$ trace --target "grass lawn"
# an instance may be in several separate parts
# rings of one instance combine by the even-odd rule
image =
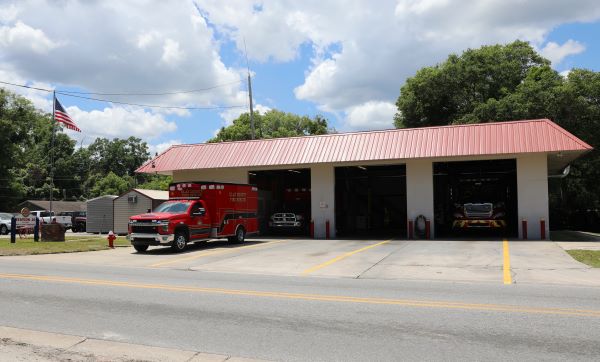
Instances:
[[[568,253],[575,259],[580,262],[588,265],[595,268],[600,268],[600,251],[596,250],[567,250],[567,254]]]
[[[66,238],[66,242],[34,242],[33,237],[30,237],[21,239],[17,237],[15,244],[10,244],[10,238],[4,238],[0,239],[0,256],[27,255],[41,254],[64,253],[103,250],[108,249],[108,242],[105,236],[71,236]],[[114,246],[130,246],[129,242],[125,237],[121,236],[114,241]]]

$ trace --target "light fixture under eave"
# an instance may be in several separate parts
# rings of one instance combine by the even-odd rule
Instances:
[[[251,172],[247,173],[252,176],[256,176],[256,173]]]
[[[300,171],[294,170],[288,170],[288,172],[297,173],[302,173]]]
[[[365,170],[366,172],[367,168],[363,166],[358,166],[356,167],[362,170]]]

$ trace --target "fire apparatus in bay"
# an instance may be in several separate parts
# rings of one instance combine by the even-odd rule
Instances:
[[[246,235],[258,234],[258,221],[257,217],[258,195],[257,188],[252,185],[208,182],[182,182],[169,185],[169,200],[160,205],[152,212],[131,217],[129,222],[128,237],[135,249],[139,252],[145,252],[149,246],[170,246],[176,251],[183,251],[189,242],[203,242],[211,239],[228,238],[230,242],[244,242]]]

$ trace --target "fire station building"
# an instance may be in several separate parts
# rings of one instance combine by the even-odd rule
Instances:
[[[431,238],[453,236],[473,230],[496,232],[515,238],[539,239],[549,234],[548,177],[568,177],[568,164],[593,148],[548,119],[522,121],[347,133],[246,141],[175,145],[140,167],[137,172],[172,175],[174,182],[205,181],[255,184],[259,190],[259,220],[262,232],[268,233],[268,222],[274,213],[293,213],[314,222],[314,237],[325,238],[328,229],[330,237],[382,234],[406,237],[419,230],[425,219]]]

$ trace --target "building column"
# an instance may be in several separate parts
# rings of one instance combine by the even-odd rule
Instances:
[[[335,171],[334,166],[327,164],[311,165],[311,216],[314,223],[314,232],[315,238],[326,238],[326,222],[329,221],[330,238],[334,238],[336,234],[335,229]]]
[[[549,239],[549,216],[548,185],[547,154],[524,154],[517,157],[517,188],[518,210],[518,218],[519,238],[523,238],[522,220],[527,220],[527,239],[541,239],[541,231],[540,220],[545,220],[545,229],[546,238]]]
[[[422,215],[430,221],[431,233],[431,238],[434,238],[434,202],[433,197],[434,193],[433,186],[433,165],[432,161],[422,160],[410,160],[406,162],[407,214],[408,219],[414,221],[417,216]]]

